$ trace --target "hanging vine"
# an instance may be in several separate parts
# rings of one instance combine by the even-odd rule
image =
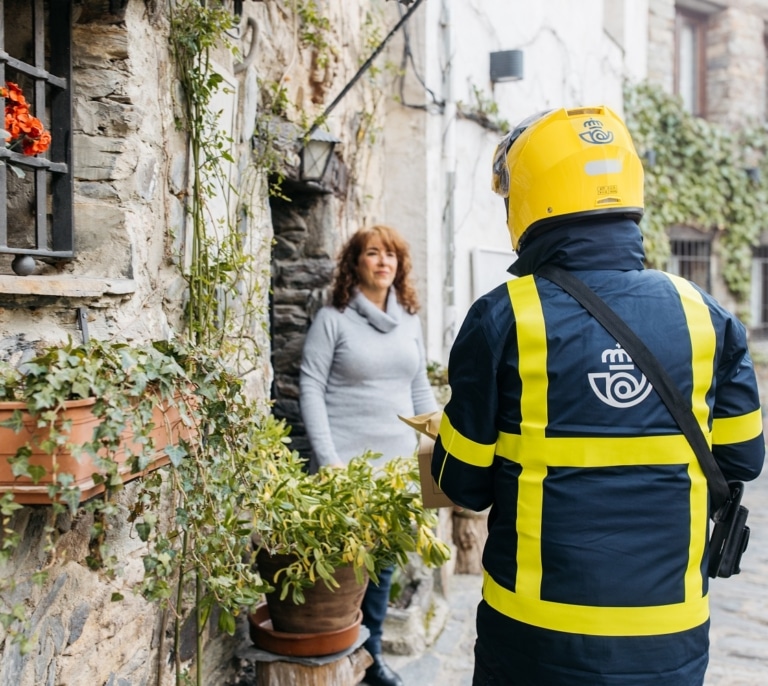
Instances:
[[[221,111],[212,106],[216,93],[231,94],[223,77],[212,68],[211,53],[215,50],[225,50],[237,56],[237,49],[227,37],[227,32],[237,25],[237,17],[221,6],[209,7],[192,0],[186,0],[171,6],[171,47],[182,95],[181,115],[175,124],[187,135],[190,160],[189,194],[187,203],[189,246],[187,277],[189,292],[186,308],[187,333],[191,341],[215,347],[225,346],[225,352],[235,352],[235,346],[226,344],[230,341],[240,344],[260,313],[254,308],[258,299],[249,292],[258,288],[258,276],[252,249],[238,228],[238,223],[248,212],[247,200],[250,189],[238,188],[227,173],[235,163],[232,152],[234,141],[220,123]]]
[[[745,305],[750,295],[752,248],[758,243],[761,231],[768,225],[768,131],[765,126],[730,129],[694,116],[685,111],[680,100],[647,83],[633,85],[627,84],[624,91],[624,108],[627,124],[645,167],[645,215],[641,223],[648,263],[657,268],[665,268],[670,252],[668,229],[676,225],[690,226],[707,233],[720,233],[721,271],[726,285],[740,305]]]

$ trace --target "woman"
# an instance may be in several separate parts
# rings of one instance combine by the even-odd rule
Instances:
[[[314,468],[326,465],[343,466],[367,450],[382,454],[378,461],[413,454],[418,443],[414,431],[398,419],[397,415],[410,416],[436,410],[437,405],[426,374],[426,360],[416,294],[409,277],[411,262],[407,244],[397,231],[387,226],[377,225],[356,232],[341,250],[332,290],[332,304],[321,309],[311,325],[304,345],[300,379],[300,404],[306,431],[314,453]],[[381,572],[378,585],[369,583],[362,606],[364,624],[371,632],[365,646],[375,661],[366,672],[366,682],[372,686],[401,686],[402,681],[384,662],[381,655],[382,625],[386,612],[393,567]]]

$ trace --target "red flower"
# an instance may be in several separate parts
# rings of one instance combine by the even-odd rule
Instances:
[[[25,137],[22,142],[22,150],[25,155],[29,156],[38,154],[46,151],[50,145],[51,141],[51,134],[46,130],[43,131],[38,138],[33,138]]]
[[[9,135],[5,145],[12,148],[20,145],[24,155],[30,156],[45,152],[51,144],[51,135],[44,127],[41,121],[30,114],[28,104],[19,86],[12,82],[6,82],[6,87],[0,87],[0,96],[6,99],[5,108],[5,129]]]

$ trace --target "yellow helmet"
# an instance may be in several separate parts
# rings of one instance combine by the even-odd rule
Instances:
[[[492,189],[506,200],[508,224],[513,247],[517,251],[533,233],[565,219],[617,213],[639,222],[643,213],[643,168],[625,124],[612,110],[604,106],[542,111],[524,120],[499,143],[494,157]]]

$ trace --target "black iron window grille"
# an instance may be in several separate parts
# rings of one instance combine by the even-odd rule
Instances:
[[[72,0],[0,0],[0,86],[4,87],[10,82],[18,85],[28,102],[30,113],[39,119],[51,135],[50,147],[44,152],[28,156],[19,148],[10,146],[8,137],[0,146],[0,254],[14,255],[13,268],[17,274],[28,274],[31,260],[40,259],[48,262],[71,259],[73,255],[72,101]]]
[[[671,240],[671,254],[668,268],[670,272],[692,281],[705,290],[711,293],[711,245],[709,240]]]

